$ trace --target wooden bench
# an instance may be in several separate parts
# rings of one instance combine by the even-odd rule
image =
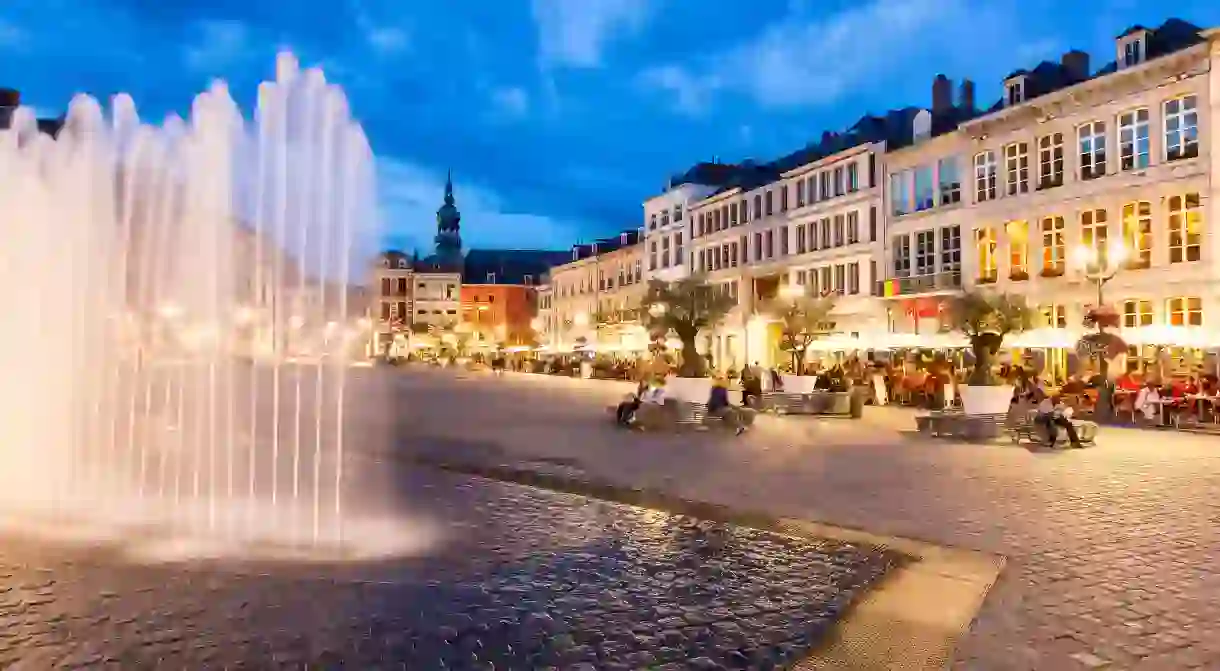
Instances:
[[[1037,410],[1029,410],[1020,413],[1010,413],[1005,429],[1014,444],[1019,444],[1023,441],[1044,445],[1050,440],[1046,425],[1037,421]],[[1072,424],[1076,431],[1081,446],[1094,446],[1099,426],[1094,422],[1085,420],[1071,419]],[[1060,448],[1069,446],[1067,431],[1058,431],[1055,447]]]
[[[954,438],[971,441],[987,441],[1000,437],[1003,433],[1008,413],[977,415],[967,415],[959,410],[946,410],[944,411],[934,411],[916,418],[916,426],[919,433],[940,438]]]

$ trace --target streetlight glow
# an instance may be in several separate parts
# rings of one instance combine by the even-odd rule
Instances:
[[[589,317],[587,313],[583,312],[579,312],[574,316],[573,320],[575,325],[579,327],[587,326],[589,321]]]
[[[779,290],[779,297],[785,300],[793,300],[803,295],[804,291],[803,288],[798,285],[789,283],[781,286]]]

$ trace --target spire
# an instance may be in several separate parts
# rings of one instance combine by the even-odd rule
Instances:
[[[450,168],[447,173],[444,196],[444,204],[453,205],[455,201],[453,193],[452,176],[452,169]]]

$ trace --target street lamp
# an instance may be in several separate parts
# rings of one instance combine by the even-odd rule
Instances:
[[[575,325],[582,328],[588,325],[589,321],[589,315],[585,312],[581,311],[576,314],[573,319]]]
[[[1086,245],[1079,245],[1073,249],[1073,264],[1082,275],[1096,284],[1098,308],[1104,304],[1104,286],[1121,270],[1129,252],[1122,242],[1111,242],[1104,251],[1094,246]]]

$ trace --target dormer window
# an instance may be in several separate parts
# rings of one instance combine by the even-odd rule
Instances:
[[[398,262],[398,268],[403,269],[407,268],[407,263],[405,259],[399,259]]]
[[[486,284],[496,284],[496,275],[493,271],[486,274]]]
[[[1006,106],[1013,106],[1023,103],[1026,99],[1026,78],[1023,74],[1011,77],[1005,81],[1005,96]]]
[[[1130,68],[1141,64],[1147,60],[1148,31],[1137,25],[1118,38],[1116,59],[1120,69]]]
[[[620,243],[624,245],[628,244],[628,233],[624,232],[620,234]]]
[[[921,110],[914,116],[912,124],[913,138],[917,142],[931,138],[932,122],[931,113],[927,110]]]

